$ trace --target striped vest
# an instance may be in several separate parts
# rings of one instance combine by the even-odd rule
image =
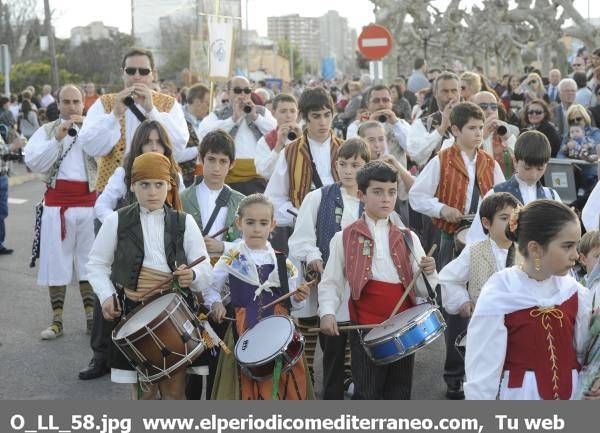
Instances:
[[[438,155],[440,163],[440,178],[435,196],[444,204],[457,209],[462,212],[464,210],[467,191],[469,180],[469,176],[463,160],[459,146],[455,144],[450,147],[440,151]],[[494,173],[495,159],[480,148],[476,150],[476,180],[482,197],[493,187],[494,179]],[[459,225],[455,223],[450,223],[440,218],[432,218],[433,223],[444,232],[452,234],[456,231]]]

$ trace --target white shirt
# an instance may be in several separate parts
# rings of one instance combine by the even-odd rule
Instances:
[[[59,148],[59,143],[53,135],[49,140],[44,127],[40,127],[31,137],[24,149],[24,159],[26,164],[32,171],[43,173],[51,169],[54,164],[61,154]],[[77,181],[88,181],[85,166],[85,155],[80,139],[74,141],[74,137],[66,135],[62,141],[63,145],[62,154],[65,154],[72,144],[74,145],[68,152],[62,161],[58,172],[57,179]]]
[[[263,136],[258,142],[256,148],[256,153],[254,159],[256,170],[258,174],[266,179],[269,179],[275,169],[281,151],[275,150],[275,147],[272,151],[271,149]],[[286,139],[286,145],[290,143],[290,140]]]
[[[40,101],[41,103],[41,107],[44,108],[45,108],[54,102],[55,102],[55,100],[54,98],[51,94],[47,94],[42,97]]]
[[[118,142],[121,136],[119,119],[111,112],[106,114],[100,98],[94,102],[88,111],[78,139],[82,144],[85,151],[93,157],[102,157],[107,155]],[[159,112],[155,106],[149,113],[145,113],[147,118],[159,121],[169,134],[174,151],[174,157],[177,162],[187,161],[182,153],[186,147],[189,137],[189,131],[186,123],[181,105],[176,101],[169,112]],[[130,109],[125,110],[125,134],[126,134],[124,155],[129,153],[134,134],[140,123]],[[144,114],[144,109],[137,103],[139,110]]]
[[[347,281],[345,269],[345,259],[343,243],[343,232],[337,232],[330,243],[330,256],[318,287],[319,317],[331,314],[335,315],[338,322],[348,321],[350,317],[343,317],[338,314],[347,312],[347,305],[351,291]],[[389,249],[389,219],[381,220],[376,222],[365,214],[366,221],[374,240],[375,246],[371,271],[373,280],[394,283],[401,281],[391,257]],[[426,255],[416,234],[411,232],[415,254],[418,260]],[[416,296],[428,297],[428,293],[422,276],[420,276],[415,285]],[[437,273],[427,274],[427,278],[433,288],[439,283]],[[411,255],[412,272],[414,276],[419,269],[419,265]]]
[[[257,142],[253,132],[248,126],[245,117],[238,119],[239,128],[235,136],[235,145],[236,159],[254,159],[256,154]],[[214,112],[204,118],[201,122],[198,129],[198,137],[201,141],[207,133],[220,128],[230,133],[235,124],[232,117],[220,121]],[[259,114],[254,123],[263,135],[274,129],[278,124],[269,111],[265,109],[264,114]]]
[[[410,124],[403,119],[399,119],[395,124],[391,125],[387,122],[383,123],[380,122],[382,126],[384,126],[386,133],[390,132],[394,135],[398,142],[401,148],[405,151],[407,151],[407,140]],[[356,120],[348,126],[346,135],[346,139],[358,137],[358,131],[359,127],[362,122]]]
[[[578,308],[575,325],[573,343],[580,362],[587,345],[592,302],[590,291],[579,284],[570,276],[554,276],[542,282],[531,279],[519,267],[513,266],[493,275],[484,286],[469,324],[467,336],[465,365],[466,377],[464,388],[466,399],[473,400],[492,400],[498,397],[503,400],[529,400],[540,399],[534,371],[526,371],[521,388],[508,388],[509,373],[503,370],[507,349],[507,329],[505,325],[505,314],[537,306],[542,307],[560,305],[577,292],[578,298]],[[573,394],[576,390],[578,372],[572,370]]]
[[[436,195],[440,179],[440,163],[439,156],[435,156],[424,168],[416,179],[408,194],[411,207],[416,211],[431,217],[440,218],[444,203],[440,202]],[[467,215],[470,208],[470,204],[475,182],[475,177],[477,154],[470,160],[465,152],[461,150],[461,155],[468,173],[469,180],[466,192],[464,209],[457,209]],[[502,171],[497,162],[494,162],[494,185],[505,181]]]
[[[582,211],[582,220],[585,227],[587,231],[596,230],[600,229],[600,182],[598,182],[591,193]]]
[[[467,232],[466,239],[467,244],[485,239],[487,237],[484,232],[479,213],[479,205],[472,224]],[[537,199],[537,184],[529,185],[523,181],[515,173],[515,178],[517,181],[519,186],[519,190],[524,201],[524,205],[529,203]],[[558,201],[562,201],[561,200],[556,191],[547,187],[542,187],[544,192],[545,198]],[[483,197],[485,198],[494,193],[493,188]]]
[[[458,314],[460,307],[471,299],[466,287],[471,273],[471,250],[473,243],[465,247],[461,252],[459,256],[447,264],[439,273],[439,282],[441,286],[442,301],[445,310],[450,314]],[[496,266],[496,271],[500,271],[506,267],[506,262],[508,254],[508,249],[501,248],[490,238],[490,243]]]
[[[106,217],[116,210],[119,200],[125,197],[129,189],[125,183],[125,169],[119,165],[109,179],[103,191],[98,197],[94,206],[94,211],[97,219],[102,223],[103,223]],[[179,192],[183,191],[185,187],[181,173],[179,173],[179,177],[178,188]]]
[[[438,147],[443,148],[451,146],[454,142],[454,137],[452,136],[446,139],[443,138],[435,128],[432,132],[428,132],[421,119],[417,119],[409,126],[407,137],[407,152],[410,158],[420,166],[425,165],[433,151]]]
[[[101,304],[114,293],[115,289],[110,279],[111,269],[114,259],[114,253],[117,245],[118,213],[114,212],[106,217],[95,240],[89,255],[88,270],[89,281],[98,297]],[[140,206],[140,219],[142,227],[144,246],[144,257],[143,266],[164,272],[171,272],[166,259],[164,248],[164,209],[159,209],[152,212]],[[202,256],[208,257],[203,238],[197,225],[191,215],[186,215],[185,230],[183,245],[188,262],[191,262]],[[192,268],[196,274],[191,286],[192,291],[199,292],[210,284],[212,280],[212,270],[209,260],[205,260]]]
[[[279,156],[275,169],[266,187],[265,194],[272,200],[275,210],[275,217],[278,226],[291,226],[294,222],[294,217],[286,211],[289,210],[298,213],[298,210],[292,204],[289,195],[289,191],[290,187],[289,182],[288,168],[286,158],[286,149]],[[331,135],[322,144],[310,138],[307,139],[313,159],[319,176],[324,186],[334,183],[334,179],[331,170]],[[311,189],[315,185],[311,183]]]
[[[209,188],[203,180],[196,188],[196,197],[200,210],[200,215],[203,227],[206,227],[216,205],[216,199],[223,189],[213,190]],[[209,231],[205,236],[210,236],[224,228],[227,220],[228,206],[223,206],[219,211]],[[231,242],[223,241],[224,247],[224,251],[226,251],[236,242]],[[224,233],[214,238],[222,241],[224,236]]]

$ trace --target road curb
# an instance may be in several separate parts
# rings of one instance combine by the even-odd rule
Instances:
[[[28,173],[26,174],[14,176],[9,177],[9,187],[17,186],[33,180],[43,179],[41,175],[37,173]]]

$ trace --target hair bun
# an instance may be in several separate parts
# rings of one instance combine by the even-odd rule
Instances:
[[[518,238],[519,224],[519,220],[520,214],[522,207],[518,205],[513,211],[510,216],[508,224],[506,228],[506,235],[509,240],[516,242]]]

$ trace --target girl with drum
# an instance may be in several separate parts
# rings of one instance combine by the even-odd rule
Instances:
[[[89,280],[102,306],[102,312],[105,320],[115,320],[115,327],[124,321],[123,316],[129,314],[143,302],[171,287],[165,280],[168,276],[175,278],[188,304],[192,304],[190,290],[198,292],[211,282],[211,267],[207,260],[188,269],[185,264],[208,255],[201,233],[192,216],[177,211],[181,208],[176,184],[172,176],[172,165],[168,158],[156,152],[149,152],[139,156],[133,161],[130,190],[134,192],[137,202],[107,216],[94,242],[89,257],[88,267],[90,275]],[[109,363],[112,382],[133,384],[133,399],[156,399],[159,391],[162,399],[185,399],[185,369],[173,372],[158,384],[147,383],[140,385],[134,365],[113,343],[109,350]]]
[[[589,327],[592,311],[592,298],[590,292],[569,275],[578,257],[577,245],[581,237],[579,219],[571,209],[559,202],[548,200],[537,200],[512,213],[507,229],[507,237],[518,243],[518,250],[525,260],[521,266],[514,266],[494,274],[484,286],[470,321],[467,336],[465,396],[469,399],[531,400],[550,399],[572,399],[576,391],[580,366],[589,338]]]
[[[244,198],[239,204],[236,221],[237,226],[242,235],[242,240],[222,256],[214,267],[213,284],[203,292],[205,303],[210,308],[215,320],[219,322],[226,318],[226,311],[221,301],[221,293],[227,281],[230,289],[231,303],[235,312],[234,322],[225,335],[224,341],[230,346],[235,339],[246,336],[245,332],[255,328],[264,330],[262,323],[274,315],[286,319],[291,309],[302,308],[310,290],[306,282],[296,286],[297,270],[283,254],[274,251],[268,240],[270,234],[276,226],[273,205],[267,197],[261,194],[254,194]],[[280,329],[267,329],[265,334],[254,339],[246,338],[243,342],[242,349],[252,354],[264,354],[263,360],[257,358],[251,365],[244,365],[239,358],[236,345],[236,357],[242,371],[238,373],[234,358],[221,352],[211,399],[240,399],[247,400],[270,399],[288,399],[299,400],[312,398],[312,388],[303,355],[299,356],[278,374],[275,368],[260,376],[253,367],[270,366],[275,358],[284,354],[277,351],[282,347],[271,347],[279,335]],[[269,307],[269,303],[294,290],[291,302],[281,302]],[[290,328],[290,340],[295,332]],[[282,323],[292,323],[283,319]]]

